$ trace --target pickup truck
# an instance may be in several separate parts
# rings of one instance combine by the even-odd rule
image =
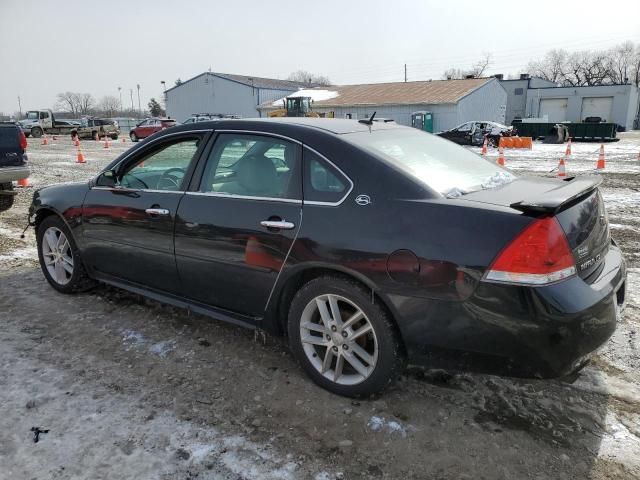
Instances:
[[[18,122],[20,127],[26,136],[31,136],[35,138],[39,138],[45,134],[58,135],[70,134],[73,130],[78,128],[77,124],[67,121],[57,121],[54,117],[52,110],[38,110],[36,111],[27,111],[26,118]]]
[[[117,121],[113,120],[97,118],[81,118],[80,125],[70,132],[72,136],[77,136],[80,138],[89,138],[97,141],[107,136],[114,140],[117,140],[120,133],[119,127]]]
[[[10,123],[0,123],[0,212],[7,210],[13,206],[15,193],[12,182],[27,178],[30,174],[30,170],[27,164],[27,156],[25,152],[27,147],[27,143],[26,136],[16,124]]]

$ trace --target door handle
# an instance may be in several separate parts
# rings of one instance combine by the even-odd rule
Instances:
[[[154,215],[165,216],[170,214],[168,213],[170,213],[168,209],[156,208],[149,208],[145,210],[146,213],[150,215]]]
[[[279,229],[289,230],[295,228],[295,224],[291,222],[284,220],[266,220],[260,222],[261,226],[268,228]]]

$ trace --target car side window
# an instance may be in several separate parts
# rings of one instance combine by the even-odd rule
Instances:
[[[313,151],[306,148],[304,150],[305,173],[304,178],[304,200],[308,201],[334,203],[339,202],[345,195],[349,187],[349,182],[347,178],[333,166],[328,163],[319,155]]]
[[[463,132],[468,132],[472,130],[472,126],[473,124],[472,122],[468,122],[458,127],[458,131]]]
[[[301,199],[301,163],[299,157],[299,147],[294,143],[279,138],[257,135],[224,133],[218,136],[207,162],[200,187],[201,192],[208,192],[252,197]]]
[[[183,183],[187,171],[197,152],[201,137],[190,137],[171,142],[163,145],[149,154],[137,159],[133,165],[129,166],[119,180],[119,184],[121,187],[145,190],[184,191]]]

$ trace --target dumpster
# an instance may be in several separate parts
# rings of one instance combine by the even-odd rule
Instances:
[[[567,138],[562,139],[561,137],[567,134],[557,127],[559,125],[568,129],[568,136],[575,141],[595,141],[599,142],[608,141],[618,141],[617,137],[617,124],[613,123],[590,123],[586,122],[576,123],[535,123],[523,122],[520,120],[515,120],[511,123],[517,130],[519,135],[524,136],[529,136],[535,139],[544,139],[549,136],[553,137],[553,141],[558,142],[566,141]]]

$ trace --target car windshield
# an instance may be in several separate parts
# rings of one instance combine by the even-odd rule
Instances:
[[[26,119],[31,120],[38,120],[38,112],[36,111],[28,111],[26,115]]]
[[[508,171],[470,151],[448,140],[415,129],[401,128],[388,130],[377,130],[346,134],[342,137],[380,157],[424,185],[447,197],[455,197],[486,188],[493,188],[512,181],[517,177]]]

